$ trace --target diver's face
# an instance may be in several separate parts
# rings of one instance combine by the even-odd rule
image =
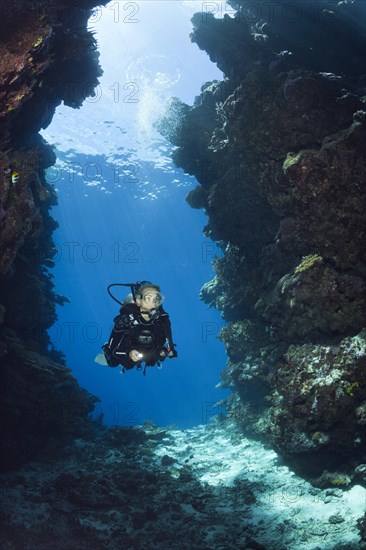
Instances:
[[[142,293],[142,298],[137,298],[136,301],[137,305],[142,309],[148,311],[152,309],[161,306],[162,298],[160,294],[156,289],[152,288],[145,288]]]

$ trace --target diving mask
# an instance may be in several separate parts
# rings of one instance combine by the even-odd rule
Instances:
[[[149,291],[145,293],[141,296],[142,303],[143,302],[149,306],[159,307],[163,301],[163,297],[160,293],[156,292]]]

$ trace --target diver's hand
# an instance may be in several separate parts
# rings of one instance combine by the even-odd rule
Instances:
[[[172,349],[168,352],[168,357],[171,358],[176,358],[178,356],[177,352],[174,348]]]
[[[129,356],[132,361],[137,362],[143,358],[142,354],[136,350],[132,350],[129,352]]]

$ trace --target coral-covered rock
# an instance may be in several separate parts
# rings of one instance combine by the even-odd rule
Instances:
[[[201,296],[209,305],[215,305],[230,324],[220,334],[230,358],[221,384],[235,389],[228,401],[229,412],[244,429],[273,443],[288,456],[312,455],[321,468],[332,464],[331,453],[341,454],[346,447],[350,459],[365,461],[366,433],[363,422],[366,391],[363,372],[364,359],[349,352],[347,342],[358,341],[366,324],[366,186],[366,144],[364,63],[359,54],[365,47],[365,36],[358,21],[365,9],[361,0],[334,3],[333,7],[312,4],[304,0],[296,3],[297,18],[289,26],[282,5],[270,6],[268,2],[243,0],[226,5],[226,15],[220,19],[210,12],[194,16],[192,38],[225,73],[224,81],[206,85],[192,107],[180,105],[180,123],[175,116],[170,136],[175,146],[174,161],[190,174],[194,173],[205,191],[201,196],[196,189],[189,198],[193,206],[205,208],[209,218],[204,234],[219,242],[224,255],[214,261],[216,277],[203,287]],[[308,377],[308,366],[316,361],[318,374],[308,399],[302,399],[301,387]],[[336,359],[337,367],[328,364],[325,350],[329,348]],[[168,127],[169,112],[164,121]]]
[[[3,412],[1,422],[2,450],[0,464],[1,469],[13,469],[34,456],[52,439],[66,440],[91,430],[92,423],[88,416],[92,412],[97,399],[79,387],[70,370],[50,357],[29,350],[29,341],[27,346],[8,331],[2,342],[6,348],[6,353],[2,359],[2,382],[0,394]]]
[[[0,226],[2,244],[0,262],[0,301],[2,341],[0,351],[3,365],[0,395],[4,413],[0,427],[2,439],[1,466],[9,469],[28,459],[53,437],[61,437],[88,429],[87,417],[96,400],[79,387],[64,365],[62,354],[50,349],[50,340],[46,330],[56,321],[55,303],[62,303],[63,299],[55,295],[51,276],[48,271],[56,251],[52,241],[52,233],[57,225],[49,215],[49,210],[56,202],[55,191],[45,180],[45,169],[53,164],[56,158],[52,149],[37,133],[49,124],[57,106],[62,102],[73,107],[79,107],[87,95],[93,95],[101,70],[99,66],[95,40],[86,27],[91,8],[104,2],[89,0],[70,3],[63,2],[25,0],[21,2],[4,2],[1,7],[0,28],[2,39],[0,46]],[[64,415],[62,408],[69,400],[72,405]]]
[[[331,266],[326,264],[320,255],[305,256],[302,261],[293,271],[280,279],[274,290],[260,298],[256,305],[256,309],[260,314],[276,332],[276,337],[288,342],[319,340],[326,335],[352,334],[363,326],[365,309],[366,305],[365,300],[366,285],[361,276],[351,275],[338,271]]]
[[[331,452],[338,452],[346,456],[361,447],[364,436],[364,428],[362,424],[362,413],[366,384],[366,333],[364,332],[356,336],[343,339],[338,346],[321,346],[307,345],[290,347],[285,357],[286,362],[276,371],[276,402],[272,410],[273,432],[275,441],[282,451],[293,453],[301,453],[324,447]]]

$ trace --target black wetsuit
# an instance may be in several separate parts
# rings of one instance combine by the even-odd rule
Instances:
[[[157,308],[158,316],[156,319],[145,320],[142,316],[138,305],[134,303],[132,303],[121,306],[120,313],[114,320],[114,327],[111,333],[108,343],[103,346],[104,353],[109,366],[114,367],[121,365],[128,370],[135,366],[139,367],[144,362],[146,366],[153,366],[159,361],[163,361],[170,351],[170,355],[176,356],[172,342],[171,326],[169,316],[162,306]],[[142,354],[141,360],[137,362],[132,361],[129,356],[130,351],[135,350]]]

